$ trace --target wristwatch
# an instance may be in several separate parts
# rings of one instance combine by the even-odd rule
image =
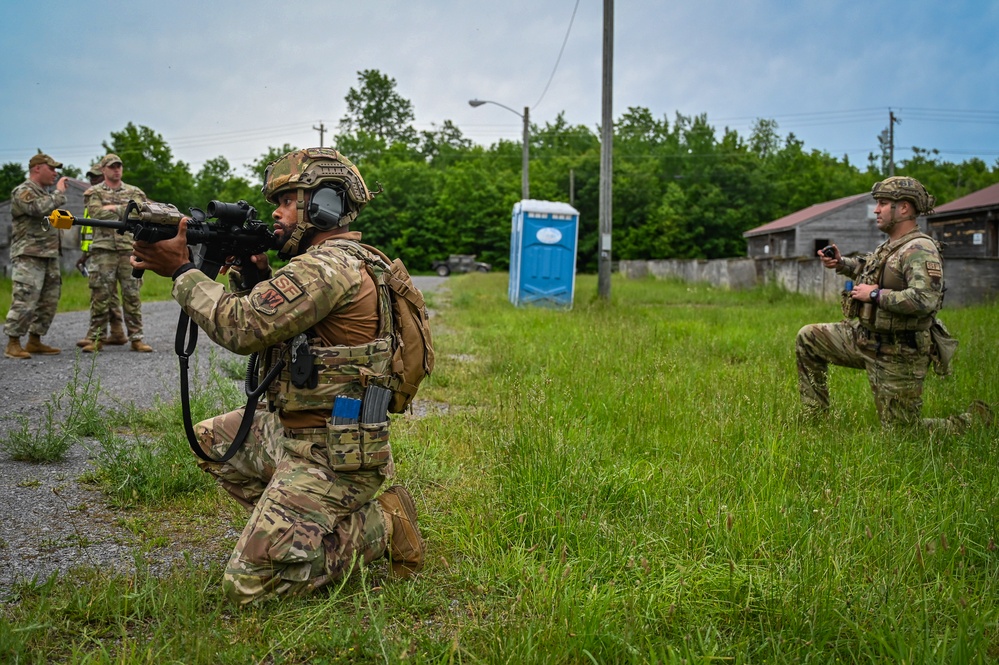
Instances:
[[[878,299],[880,295],[880,288],[876,288],[871,291],[869,295],[871,302],[877,304]]]

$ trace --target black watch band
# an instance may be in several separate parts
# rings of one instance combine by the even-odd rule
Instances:
[[[176,281],[177,278],[184,273],[197,268],[197,266],[192,262],[188,262],[179,267],[172,275],[172,280]]]

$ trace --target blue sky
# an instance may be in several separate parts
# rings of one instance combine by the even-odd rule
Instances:
[[[603,1],[579,0],[562,57],[558,59],[577,0],[367,0],[360,2],[329,0],[281,4],[256,0],[96,2],[6,2],[0,10],[4,33],[0,71],[3,90],[0,162],[26,162],[38,147],[64,162],[84,167],[101,152],[101,143],[130,121],[153,128],[195,172],[205,160],[222,154],[237,168],[261,156],[270,146],[319,144],[319,123],[334,131],[345,110],[344,98],[362,69],[376,69],[396,80],[398,92],[412,102],[419,131],[451,120],[472,140],[487,146],[499,139],[520,140],[521,119],[493,104],[471,109],[467,100],[482,97],[519,110],[528,105],[532,121],[543,126],[563,111],[567,121],[600,131]],[[775,118],[783,137],[792,131],[806,146],[864,165],[892,111],[902,120],[895,127],[897,160],[911,156],[913,146],[939,150],[943,159],[960,162],[977,155],[993,166],[999,157],[999,2],[957,0],[780,2],[773,0],[670,2],[666,0],[616,0],[613,117],[618,118],[630,107],[646,107],[658,118],[705,113],[719,132],[729,126],[747,138],[755,118]]]

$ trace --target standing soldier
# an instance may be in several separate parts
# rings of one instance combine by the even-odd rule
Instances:
[[[857,258],[843,258],[835,244],[817,253],[825,267],[856,281],[847,295],[846,320],[836,323],[805,325],[797,334],[796,349],[800,397],[808,415],[821,415],[829,409],[827,370],[829,364],[866,370],[882,425],[923,426],[955,432],[963,431],[976,418],[991,424],[991,408],[976,399],[967,412],[942,419],[920,418],[923,383],[935,349],[930,330],[942,305],[944,288],[942,260],[936,242],[918,229],[917,216],[933,212],[934,199],[917,179],[895,175],[873,185],[877,228],[889,237],[871,253]]]
[[[51,226],[46,218],[55,209],[66,204],[67,177],[58,177],[57,170],[63,165],[46,154],[38,153],[29,160],[29,178],[13,190],[11,195],[12,239],[10,250],[12,273],[12,302],[6,317],[4,329],[9,339],[5,352],[5,357],[17,359],[30,359],[32,353],[47,355],[59,354],[61,350],[43,344],[40,338],[47,333],[56,311],[61,291],[61,276],[59,264],[60,244],[60,232]],[[19,338],[27,332],[29,336],[26,346],[22,348]],[[47,191],[55,183],[55,192]]]
[[[122,345],[128,341],[122,326],[122,315],[119,297],[116,288],[110,292],[110,298],[108,306],[108,313],[110,321],[110,336],[106,326],[103,330],[100,340],[103,344]],[[81,226],[80,231],[82,257],[76,263],[78,268],[88,279],[91,297],[91,311],[95,310],[93,300],[97,293],[97,283],[99,279],[96,268],[91,271],[87,264],[91,245],[94,238],[92,226]],[[97,185],[105,179],[98,163],[93,165],[86,174],[91,186]],[[92,340],[85,338],[78,341],[76,345],[81,348],[89,345]],[[89,210],[84,209],[84,218],[90,218]]]
[[[90,323],[86,338],[89,343],[81,348],[84,353],[96,352],[103,346],[100,338],[109,320],[109,309],[112,293],[116,294],[120,283],[125,322],[132,351],[153,352],[153,348],[144,342],[140,294],[141,280],[133,277],[129,261],[133,244],[131,233],[119,234],[113,229],[94,227],[89,259],[91,275],[97,278],[89,283],[92,289]],[[87,213],[95,220],[122,220],[129,200],[141,203],[149,201],[143,191],[122,181],[123,165],[120,158],[112,153],[104,156],[98,163],[105,180],[84,192]]]

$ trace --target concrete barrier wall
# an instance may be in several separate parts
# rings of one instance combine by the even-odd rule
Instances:
[[[659,278],[676,278],[691,282],[704,282],[727,289],[751,288],[757,285],[774,283],[791,292],[806,294],[828,301],[838,300],[845,281],[844,277],[823,267],[818,258],[775,258],[759,259],[742,258],[738,259],[619,261],[618,270],[629,279],[640,279],[650,275]],[[950,307],[992,303],[999,297],[999,258],[951,258],[945,262],[946,286],[945,304]]]

